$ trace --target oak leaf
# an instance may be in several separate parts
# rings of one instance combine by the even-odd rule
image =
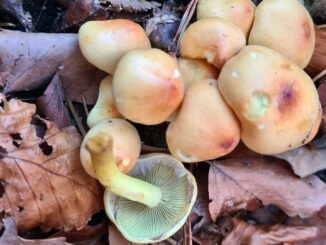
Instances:
[[[74,127],[69,127],[59,130],[53,122],[41,119],[35,115],[35,105],[22,102],[14,99],[7,101],[4,95],[0,93],[0,215],[14,217],[19,231],[23,232],[38,227],[45,231],[55,228],[67,230],[83,228],[93,214],[102,208],[102,191],[97,182],[86,174],[81,165],[79,157],[79,150],[82,139]]]
[[[0,30],[0,86],[4,87],[4,92],[7,93],[37,89],[45,86],[52,78],[56,73],[60,77],[65,95],[74,101],[82,101],[81,96],[84,96],[88,104],[95,104],[97,97],[99,83],[106,74],[88,63],[83,57],[79,48],[77,34],[30,33],[26,33],[17,31]]]
[[[317,227],[309,227],[297,226],[291,227],[282,225],[266,226],[256,226],[248,224],[243,221],[237,219],[233,219],[234,227],[231,233],[223,240],[222,245],[238,245],[242,244],[251,245],[265,245],[292,244],[297,242],[308,241],[316,237],[317,233]]]
[[[257,208],[261,203],[265,205],[274,204],[283,210],[287,215],[292,216],[298,215],[302,217],[308,217],[317,212],[326,204],[326,184],[321,181],[317,176],[311,176],[301,179],[294,175],[284,160],[273,158],[248,157],[248,158],[233,159],[214,162],[211,166],[209,174],[209,195],[211,202],[209,206],[210,213],[214,221],[222,213],[244,209],[253,210]]]
[[[67,245],[69,244],[65,242],[67,238],[61,237],[53,238],[38,240],[28,240],[18,236],[17,232],[17,228],[14,220],[12,217],[8,217],[3,220],[4,226],[4,232],[2,236],[0,238],[0,244],[13,245]]]
[[[311,148],[304,146],[293,150],[289,151],[276,155],[276,157],[286,160],[289,163],[295,174],[301,177],[305,177],[322,170],[326,169],[326,149],[319,149]]]

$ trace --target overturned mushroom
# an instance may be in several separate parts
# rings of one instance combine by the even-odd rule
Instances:
[[[92,163],[91,156],[89,152],[86,148],[86,144],[91,137],[100,133],[103,132],[110,135],[114,140],[112,148],[114,160],[118,166],[119,170],[127,174],[134,166],[139,156],[141,148],[141,143],[139,135],[136,129],[128,122],[122,119],[108,119],[100,122],[90,129],[84,139],[81,146],[80,155],[81,161],[84,168],[87,173],[96,179],[96,174]]]
[[[80,49],[84,57],[92,64],[100,69],[112,74],[114,71],[118,62],[123,55],[129,51],[134,49],[151,48],[150,42],[145,32],[139,24],[126,19],[113,19],[115,20],[97,21],[89,21],[82,25],[78,33]]]
[[[173,156],[184,162],[197,162],[214,159],[221,156],[225,155],[233,150],[240,140],[240,129],[236,117],[224,101],[217,88],[216,80],[210,79],[194,83],[188,88],[179,112],[172,120],[166,132],[166,138],[169,149]]]
[[[246,39],[244,34],[239,27],[232,23],[216,17],[210,17],[195,22],[188,27],[181,38],[180,45],[180,53],[183,58],[194,59],[205,59],[211,64],[218,68],[222,67],[226,61],[236,54],[246,43]]]
[[[254,19],[254,15],[255,7],[251,0],[199,0],[197,10],[197,18],[198,20],[210,17],[218,17],[226,20],[231,22],[240,27],[246,36],[248,36],[251,27]]]
[[[104,199],[106,211],[111,220],[129,241],[140,243],[158,242],[167,238],[179,230],[185,222],[196,199],[197,193],[197,188],[195,180],[189,171],[186,170],[182,164],[170,156],[163,154],[156,154],[144,156],[138,160],[137,164],[131,172],[131,176],[126,175],[119,171],[114,160],[112,152],[112,138],[103,131],[89,138],[86,144],[86,148],[90,153],[96,176],[99,180],[106,188]]]
[[[114,104],[114,101],[112,91],[112,77],[113,76],[109,75],[102,80],[99,89],[99,93],[98,98],[96,103],[90,112],[87,119],[87,123],[90,128],[94,126],[102,120],[104,119],[117,118],[121,118],[122,116],[117,110]]]
[[[313,22],[308,12],[300,1],[296,0],[263,0],[258,6],[256,10],[254,23],[253,24],[248,41],[250,45],[258,45],[267,47],[279,52],[302,68],[306,67],[312,56],[315,43],[315,35]]]
[[[246,46],[239,54],[229,60],[222,69],[219,77],[218,84],[220,90],[224,98],[234,111],[240,121],[241,127],[241,138],[248,147],[257,152],[263,154],[276,154],[296,148],[307,143],[313,139],[317,132],[321,121],[321,106],[316,88],[310,77],[298,66],[280,54],[271,49],[260,46]]]
[[[134,122],[150,125],[158,124],[164,122],[177,109],[183,98],[184,89],[179,70],[178,71],[177,61],[166,53],[158,49],[148,49],[144,50],[136,50],[128,52],[120,61],[114,74],[113,79],[113,93],[116,107],[121,114],[126,118]]]

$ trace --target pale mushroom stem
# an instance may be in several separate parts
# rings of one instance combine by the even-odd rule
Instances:
[[[96,175],[101,184],[107,188],[113,193],[122,197],[145,204],[146,205],[151,208],[157,206],[160,201],[162,197],[162,193],[159,187],[153,185],[141,180],[134,178],[123,173],[119,170],[114,160],[112,152],[112,139],[110,135],[103,134],[99,134],[89,139],[87,143],[87,148],[91,155],[92,162]]]

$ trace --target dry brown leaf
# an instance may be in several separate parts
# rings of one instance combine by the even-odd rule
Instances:
[[[56,123],[59,128],[67,127],[67,126],[71,125],[69,121],[69,114],[67,109],[64,103],[64,97],[61,85],[61,81],[58,74],[56,74],[41,97],[37,99],[36,104],[40,112],[41,112],[49,119]]]
[[[323,114],[322,115],[322,119],[321,128],[325,135],[326,133],[326,78],[323,83],[319,86],[318,91],[319,96],[322,107]]]
[[[23,232],[38,227],[46,231],[54,228],[67,230],[83,228],[93,214],[102,208],[102,192],[97,182],[86,174],[81,165],[79,157],[79,148],[82,140],[75,128],[70,127],[59,130],[54,123],[41,119],[35,115],[35,105],[15,100],[6,101],[5,96],[0,93],[0,214],[14,217],[19,231]]]
[[[222,245],[265,245],[292,244],[297,242],[308,241],[316,237],[317,233],[317,227],[301,227],[303,226],[295,227],[290,227],[282,225],[266,226],[255,226],[248,224],[243,221],[236,219],[233,220],[234,228],[230,234],[226,237],[222,243]]]
[[[193,172],[194,176],[195,176],[198,188],[198,195],[195,203],[191,213],[192,220],[196,220],[198,221],[194,224],[193,231],[194,233],[198,232],[201,229],[208,224],[213,222],[211,219],[208,208],[209,201],[208,190],[208,177],[209,167],[203,164],[201,164],[201,165],[195,168]]]
[[[106,74],[88,63],[81,55],[76,34],[60,34],[38,33],[27,33],[16,31],[0,30],[0,86],[5,87],[4,92],[7,93],[19,91],[26,91],[36,89],[43,86],[57,73],[62,82],[64,94],[72,100],[82,102],[81,96],[85,97],[87,103],[92,104],[96,103],[99,83]]]
[[[88,20],[100,19],[104,20],[107,19],[108,15],[105,10],[99,3],[98,1],[90,0],[76,0],[69,5],[67,10],[66,10],[62,16],[60,16],[55,25],[55,31],[60,31],[79,26]]]
[[[25,16],[23,8],[23,1],[21,0],[1,0],[0,3],[0,10],[1,8],[3,9],[13,16],[17,18],[17,19],[25,29],[27,31],[32,31],[33,27],[31,20],[30,20]]]
[[[90,244],[95,241],[99,239],[102,235],[106,233],[108,229],[108,220],[105,219],[104,221],[96,225],[86,225],[83,229],[79,230],[64,231],[60,231],[51,236],[50,238],[54,238],[65,237],[67,242],[75,244],[83,243],[84,244]],[[105,216],[107,216],[105,214],[101,213],[99,213]]]
[[[60,16],[54,28],[58,32],[68,29],[78,27],[85,22],[91,20],[104,20],[108,18],[124,18],[133,19],[133,16],[129,14],[133,12],[137,13],[139,12],[144,12],[157,7],[161,5],[153,1],[151,2],[143,0],[116,0],[112,1],[100,0],[77,0],[72,3],[62,16]],[[128,12],[127,16],[119,16],[119,12]]]
[[[125,239],[117,228],[113,225],[109,225],[108,240],[110,245],[131,245],[132,243]]]
[[[305,146],[293,150],[276,155],[274,156],[285,160],[289,163],[295,174],[303,178],[319,171],[326,169],[326,149],[316,149]]]
[[[150,10],[154,8],[156,8],[160,6],[160,4],[154,1],[138,0],[101,0],[102,3],[108,3],[112,5],[113,6],[118,7],[124,10],[133,11],[145,11]]]
[[[301,179],[294,175],[284,160],[274,158],[272,159],[267,158],[247,157],[249,158],[234,159],[218,161],[211,165],[209,176],[209,195],[211,202],[209,206],[210,213],[214,221],[222,213],[230,211],[234,211],[242,209],[253,210],[257,208],[261,202],[265,205],[274,204],[283,210],[287,215],[292,216],[299,215],[302,217],[307,217],[319,211],[326,203],[326,185],[317,176],[311,176]]]
[[[61,237],[54,238],[39,240],[30,240],[24,239],[18,236],[17,232],[17,228],[15,222],[13,218],[9,217],[10,218],[5,218],[3,221],[5,230],[2,236],[0,236],[0,244],[7,245],[65,245],[69,244],[65,242],[67,238]]]
[[[326,68],[326,26],[315,26],[316,38],[316,43],[313,55],[308,66],[307,65],[306,71],[313,77],[317,75]]]

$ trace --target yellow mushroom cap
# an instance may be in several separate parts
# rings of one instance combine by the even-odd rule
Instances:
[[[316,87],[311,79],[300,67],[272,49],[260,46],[245,46],[240,53],[228,61],[221,71],[218,82],[219,89],[226,101],[231,107],[240,121],[241,127],[241,138],[246,145],[251,149],[262,154],[278,154],[298,147],[309,142],[316,134],[321,118],[321,107]]]
[[[255,6],[251,0],[199,0],[197,8],[197,18],[198,20],[210,17],[218,17],[226,20],[231,22],[240,27],[240,28],[247,37],[248,35],[254,19]]]
[[[113,93],[116,107],[123,116],[131,121],[147,125],[152,125],[162,123],[177,109],[183,98],[184,89],[181,77],[176,60],[164,52],[158,49],[147,49],[145,50],[136,50],[128,52],[120,61],[113,78]]]
[[[105,132],[107,134],[113,139],[113,156],[116,163],[121,172],[127,173],[133,168],[139,156],[141,148],[141,143],[139,135],[137,131],[134,126],[125,120],[121,119],[105,119],[100,122],[90,129],[84,138],[81,147],[80,152],[80,156],[82,164],[86,172],[93,177],[96,178],[92,163],[90,154],[86,147],[87,142],[91,137]]]
[[[187,28],[182,37],[180,43],[180,49],[181,57],[191,59],[205,59],[211,64],[218,68],[222,67],[226,61],[236,54],[246,43],[246,39],[244,34],[239,27],[232,23],[216,17],[211,17],[209,18],[202,19],[193,23]]]
[[[312,56],[315,44],[315,33],[312,19],[305,7],[297,0],[263,0],[258,6],[256,10],[254,23],[250,33],[248,43],[251,45],[258,45],[267,47],[275,50],[303,68],[307,66]]]
[[[172,120],[166,132],[166,140],[170,151],[174,157],[184,162],[197,162],[214,159],[227,154],[235,148],[240,139],[240,128],[237,119],[225,102],[217,89],[216,80],[210,79],[194,83],[186,91],[185,97],[179,112]]]
[[[117,64],[121,57],[127,52],[134,49],[149,48],[151,47],[150,42],[145,32],[141,26],[136,23],[126,19],[113,19],[115,20],[95,21],[91,21],[87,22],[80,27],[78,35],[80,48],[83,55],[89,62],[100,69],[109,73],[113,74]]]

